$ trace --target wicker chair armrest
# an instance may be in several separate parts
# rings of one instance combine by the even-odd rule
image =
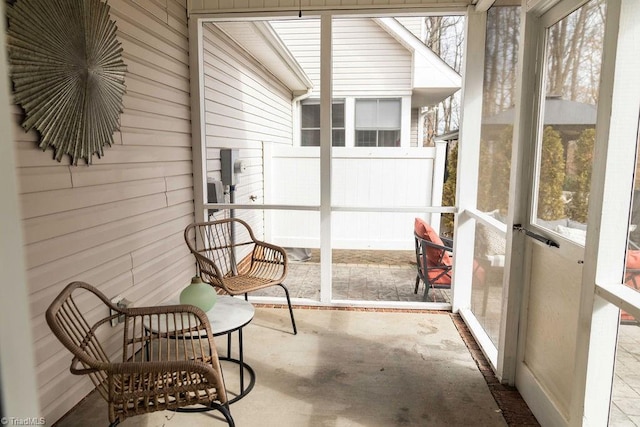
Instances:
[[[286,251],[281,247],[276,245],[261,241],[255,241],[256,247],[262,247],[267,249],[271,249],[271,251],[267,251],[266,253],[274,255],[272,258],[264,257],[260,259],[260,261],[267,262],[278,262],[283,264],[287,264],[287,260]]]
[[[198,252],[192,252],[198,264],[200,270],[206,272],[210,276],[215,278],[222,279],[224,275],[217,265],[211,259],[204,255]]]

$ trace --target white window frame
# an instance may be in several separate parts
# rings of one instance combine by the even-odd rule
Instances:
[[[300,101],[299,112],[300,116],[299,121],[298,137],[300,146],[305,147],[319,147],[319,145],[302,145],[302,132],[305,130],[320,130],[320,126],[316,127],[309,127],[305,128],[302,124],[302,116],[304,107],[310,105],[316,105],[320,106],[320,99],[314,98],[310,98],[305,100]],[[342,147],[347,146],[346,137],[347,109],[346,100],[343,98],[336,98],[332,100],[332,108],[336,105],[342,105],[344,118],[343,126],[337,127],[332,124],[332,131],[338,130],[342,130],[344,134],[344,138],[345,144],[344,146],[333,146],[336,147]]]
[[[403,133],[403,102],[402,97],[376,97],[374,98],[358,97],[354,101],[354,128],[353,132],[354,138],[354,146],[360,148],[392,148],[394,147],[382,146],[379,145],[379,132],[387,130],[396,130],[396,128],[390,129],[392,128],[387,129],[379,127],[379,107],[380,101],[397,101],[399,109],[398,114],[398,121],[399,121],[397,130],[399,133],[399,138],[400,142],[398,147],[402,147]],[[360,128],[357,127],[357,117],[358,103],[363,101],[376,101],[376,126]],[[357,139],[356,135],[359,130],[362,131],[376,131],[376,146],[361,146],[357,145]]]

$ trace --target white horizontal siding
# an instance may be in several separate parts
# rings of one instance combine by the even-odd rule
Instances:
[[[320,91],[320,19],[303,19],[301,20],[271,21],[269,22],[309,78],[313,84],[313,97],[319,97]]]
[[[411,53],[379,26],[370,19],[335,18],[333,22],[333,96],[337,98],[347,96],[390,96],[411,95],[411,78],[412,60]],[[313,97],[320,97],[320,58],[319,54],[320,42],[319,20],[315,20],[277,21],[272,24],[278,34],[296,58],[313,83]]]
[[[251,196],[256,197],[255,204],[264,202],[263,163],[263,154],[262,147],[265,142],[281,145],[292,145],[292,94],[269,73],[253,58],[240,48],[213,24],[207,24],[204,33],[204,91],[207,177],[221,179],[220,148],[233,148],[239,150],[239,157],[248,165],[245,173],[239,175],[234,195],[236,203],[253,203]],[[264,232],[263,213],[259,211],[237,211],[233,213],[248,222],[258,238],[262,238]],[[213,217],[218,218],[230,215],[230,211],[219,211]]]
[[[413,16],[411,17],[397,17],[396,20],[398,21],[406,28],[417,38],[422,41],[422,31],[423,27],[424,17]]]
[[[204,54],[206,134],[208,147],[238,147],[259,146],[264,140],[285,144],[291,144],[291,93],[282,86],[274,82],[274,78],[258,64],[238,49],[236,45],[214,26],[206,25],[204,35]]]
[[[185,0],[110,0],[112,16],[116,23],[127,69],[123,114],[120,119],[121,129],[115,133],[113,147],[105,147],[103,158],[94,157],[92,166],[71,166],[68,158],[59,163],[53,160],[52,150],[37,150],[38,135],[34,132],[26,133],[18,126],[23,116],[19,108],[14,108],[14,129],[25,243],[27,275],[40,405],[48,423],[53,423],[66,413],[93,388],[87,378],[71,375],[69,371],[71,356],[52,335],[44,319],[44,313],[55,296],[71,281],[80,280],[93,284],[108,296],[123,295],[139,306],[159,303],[179,292],[195,272],[194,261],[183,240],[183,230],[193,219],[193,190],[190,116],[189,65],[186,4]],[[119,328],[103,330],[107,351],[117,356],[120,345]],[[103,414],[107,422],[106,405]]]

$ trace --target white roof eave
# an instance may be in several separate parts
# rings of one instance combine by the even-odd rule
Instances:
[[[314,85],[297,61],[267,21],[261,21],[237,22],[228,21],[214,23],[240,47],[257,61],[296,96],[308,92]]]
[[[436,90],[449,88],[452,94],[462,87],[462,77],[442,59],[437,55],[398,21],[393,18],[374,18],[375,22],[386,31],[408,50],[412,53],[413,63],[413,85],[414,89],[436,89]]]

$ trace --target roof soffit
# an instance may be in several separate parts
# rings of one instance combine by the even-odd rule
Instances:
[[[254,58],[295,94],[305,93],[312,88],[313,84],[291,53],[267,21],[228,21],[213,23],[245,51]]]

